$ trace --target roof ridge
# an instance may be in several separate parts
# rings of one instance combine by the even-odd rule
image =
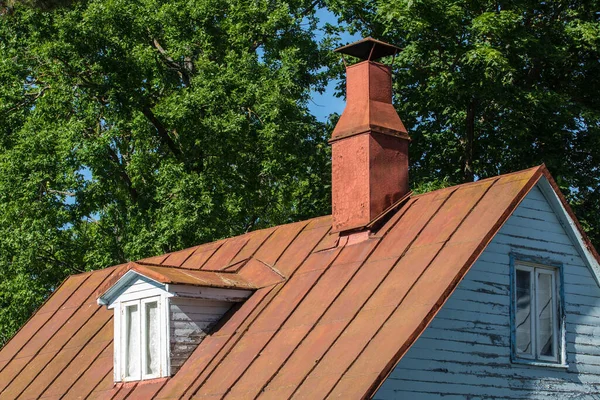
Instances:
[[[540,165],[516,171],[485,178],[470,182],[466,182],[453,185],[437,189],[427,192],[416,194],[411,197],[416,198],[453,188],[457,188],[466,187],[483,183],[487,182],[491,180],[508,177],[525,173],[532,170],[547,170],[545,164],[540,164]]]

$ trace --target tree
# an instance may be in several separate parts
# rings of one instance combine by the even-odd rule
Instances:
[[[532,1],[400,0],[357,1],[353,0],[327,0],[328,6],[355,31],[384,40],[404,48],[395,61],[395,104],[413,139],[411,147],[411,180],[418,186],[432,187],[441,184],[455,184],[530,167],[544,162],[557,180],[593,240],[600,243],[600,125],[600,5],[599,1]]]
[[[41,7],[3,3],[0,14],[0,346],[67,275],[171,251],[263,227],[328,213],[329,203],[327,127],[309,114],[306,106],[312,89],[321,90],[327,77],[322,69],[330,57],[314,37],[316,3],[304,0],[259,0],[251,3],[235,0],[81,0],[72,3],[44,1]]]

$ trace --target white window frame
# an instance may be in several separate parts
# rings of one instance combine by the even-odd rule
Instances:
[[[116,382],[122,381],[127,382],[154,379],[169,376],[169,367],[168,346],[169,340],[168,311],[168,300],[167,296],[158,295],[154,296],[117,302],[114,305],[115,316],[114,323],[114,336],[119,339],[114,341],[114,376]],[[157,302],[159,314],[159,325],[158,329],[160,336],[159,340],[160,346],[159,354],[160,358],[159,365],[159,372],[155,374],[146,374],[146,353],[146,335],[144,334],[146,313],[144,304]],[[126,316],[125,312],[126,307],[137,304],[138,308],[139,340],[140,345],[138,374],[135,376],[126,376],[127,367]]]
[[[142,352],[141,337],[142,336],[141,319],[142,310],[139,299],[125,302],[121,302],[120,316],[122,323],[121,322],[122,329],[119,336],[121,340],[121,348],[122,350],[120,360],[122,367],[122,372],[121,381],[132,381],[141,380],[141,365],[138,366],[138,375],[134,376],[127,376],[128,365],[127,362],[127,322],[126,311],[128,307],[137,306],[138,310],[137,318],[138,332],[137,332],[139,347],[140,345],[139,353],[140,357]]]
[[[512,302],[513,312],[511,323],[513,334],[513,351],[512,351],[515,361],[529,361],[533,363],[556,364],[562,364],[563,350],[564,344],[562,338],[563,324],[559,309],[561,300],[560,279],[560,271],[558,267],[537,264],[526,262],[518,262],[514,264],[512,288]],[[531,354],[523,353],[518,352],[516,340],[517,318],[517,270],[526,271],[530,273],[530,291],[531,295],[530,302],[530,312]],[[538,273],[546,274],[551,276],[552,302],[553,344],[554,356],[545,356],[540,353],[540,345],[539,334],[540,336],[538,309],[539,308],[538,281]]]
[[[164,335],[162,325],[163,319],[160,312],[161,308],[160,297],[155,297],[151,298],[140,299],[141,307],[141,323],[140,327],[141,335],[141,341],[142,351],[140,352],[141,362],[140,366],[141,368],[142,380],[158,378],[162,376],[163,363],[162,361],[164,357],[162,349],[164,341],[163,337]],[[146,364],[147,358],[145,353],[147,345],[146,341],[148,335],[144,331],[146,327],[146,318],[147,314],[145,308],[147,303],[152,303],[157,302],[157,311],[159,312],[158,319],[158,330],[159,336],[158,340],[159,346],[159,371],[154,374],[146,374],[147,365]]]

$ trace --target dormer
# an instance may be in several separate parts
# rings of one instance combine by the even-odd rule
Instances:
[[[210,331],[236,303],[244,302],[256,289],[282,281],[282,277],[272,269],[258,260],[250,258],[223,272],[181,269],[161,266],[129,263],[99,290],[98,303],[114,311],[114,382],[138,381],[173,376]]]

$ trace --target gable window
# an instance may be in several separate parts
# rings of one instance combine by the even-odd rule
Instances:
[[[130,301],[121,303],[121,332],[119,336],[121,340],[121,351],[122,379],[126,381],[157,378],[163,376],[164,355],[161,346],[165,329],[161,327],[160,306],[160,296]]]
[[[513,333],[512,354],[517,361],[522,360],[545,363],[562,363],[561,349],[562,345],[561,338],[560,298],[559,294],[560,281],[558,268],[521,262],[514,265],[513,282],[513,314],[512,327]]]

